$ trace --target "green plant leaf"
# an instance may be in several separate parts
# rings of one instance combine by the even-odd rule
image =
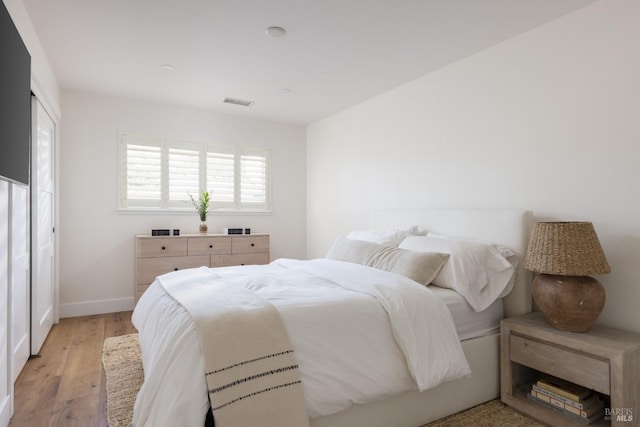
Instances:
[[[189,197],[197,212],[200,218],[203,222],[207,220],[207,215],[211,212],[213,208],[210,198],[210,193],[205,190],[200,190],[197,201],[192,194],[188,192]]]

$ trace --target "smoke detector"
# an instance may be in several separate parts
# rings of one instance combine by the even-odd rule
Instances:
[[[283,28],[275,26],[272,26],[265,29],[265,33],[270,37],[275,38],[283,37],[286,33],[286,30]]]

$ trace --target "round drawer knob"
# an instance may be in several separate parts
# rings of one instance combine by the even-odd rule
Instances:
[[[256,245],[253,243],[251,243],[251,247],[254,247]]]
[[[174,267],[174,271],[178,271],[180,269],[176,267],[175,269]]]
[[[209,245],[209,248],[213,248],[213,245]]]
[[[161,247],[162,250],[166,250],[166,247],[164,246]]]

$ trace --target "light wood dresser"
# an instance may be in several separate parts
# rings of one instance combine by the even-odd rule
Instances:
[[[266,264],[270,262],[269,241],[269,234],[233,235],[211,234],[188,234],[179,236],[159,236],[137,235],[135,239],[136,251],[135,282],[135,299],[136,303],[144,292],[157,276],[176,270],[203,266],[216,267],[256,264]]]
[[[583,426],[587,422],[577,421],[527,398],[532,383],[543,374],[549,374],[598,392],[605,401],[604,417],[592,424],[592,426],[640,426],[640,335],[594,324],[587,333],[578,333],[562,331],[552,328],[539,312],[501,320],[501,401],[518,410],[553,426]]]

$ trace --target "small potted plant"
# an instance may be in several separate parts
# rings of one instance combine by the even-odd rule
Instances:
[[[208,234],[208,228],[206,222],[208,214],[213,210],[209,191],[201,190],[197,199],[190,193],[188,194],[193,204],[197,211],[201,221],[199,228],[200,234]]]

